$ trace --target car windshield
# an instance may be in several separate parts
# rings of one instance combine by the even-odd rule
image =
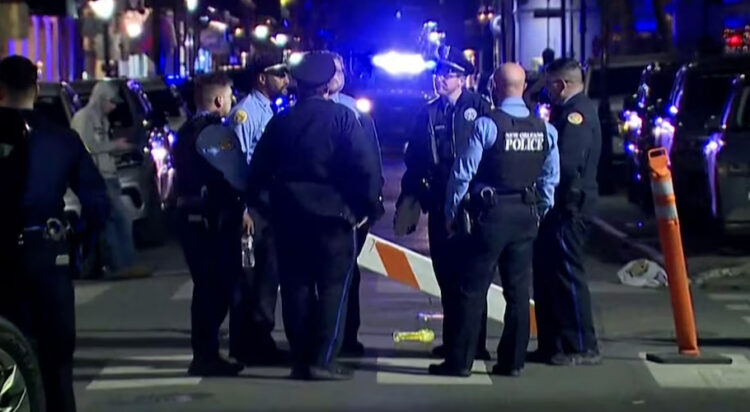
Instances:
[[[35,103],[34,108],[36,112],[40,114],[42,118],[49,120],[58,125],[66,128],[70,126],[70,120],[64,107],[62,99],[58,94],[54,96],[40,96]]]
[[[731,73],[707,74],[703,73],[690,76],[686,82],[680,99],[678,108],[681,115],[679,119],[684,129],[695,130],[702,129],[708,119],[712,116],[720,116],[730,94],[735,74]]]
[[[168,117],[180,117],[181,113],[179,105],[177,100],[169,89],[157,89],[146,91],[148,99],[152,106],[155,113],[164,114]]]
[[[622,67],[609,67],[607,71],[607,91],[610,96],[628,95],[636,92],[639,86],[644,67],[640,66],[626,66]],[[603,92],[602,75],[603,73],[601,68],[592,68],[591,78],[588,87],[588,96],[594,99],[598,99],[602,97]]]

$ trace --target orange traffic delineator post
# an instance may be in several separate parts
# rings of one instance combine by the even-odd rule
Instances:
[[[663,363],[671,363],[732,364],[732,358],[717,356],[708,356],[701,353],[699,349],[693,308],[682,242],[681,233],[671,173],[669,169],[669,159],[665,148],[656,148],[649,151],[648,156],[655,213],[658,223],[660,241],[664,257],[670,292],[678,349],[678,353],[662,354],[647,354],[647,359],[654,362]]]

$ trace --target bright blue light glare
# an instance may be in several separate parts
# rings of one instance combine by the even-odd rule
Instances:
[[[675,105],[671,105],[673,106],[670,106],[669,111],[670,114],[674,115],[678,114],[679,110]]]
[[[169,86],[175,85],[178,86],[184,84],[187,79],[185,77],[174,75],[169,75],[165,77],[165,83]]]
[[[372,61],[375,66],[380,68],[392,75],[416,75],[428,70],[431,65],[419,54],[411,54],[392,51],[384,54],[380,54],[373,57]]]

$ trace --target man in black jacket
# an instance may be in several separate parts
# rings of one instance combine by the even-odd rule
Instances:
[[[8,154],[3,161],[13,161],[12,157],[25,152],[25,158],[16,159],[17,170],[1,176],[4,188],[16,193],[4,192],[3,209],[10,206],[16,219],[4,214],[0,223],[0,268],[5,272],[0,274],[0,315],[8,317],[35,343],[43,380],[48,410],[71,412],[76,411],[73,388],[73,357],[75,345],[75,316],[74,295],[68,243],[66,239],[67,227],[63,223],[63,197],[69,186],[82,202],[84,220],[95,230],[103,228],[109,212],[109,202],[105,183],[77,134],[73,130],[60,128],[32,111],[38,91],[36,66],[25,57],[13,56],[0,61],[0,121],[4,128],[4,135],[0,142],[0,154]],[[19,114],[26,123],[27,133],[15,142],[6,140],[17,129]]]
[[[441,292],[444,315],[443,328],[444,345],[450,345],[445,340],[449,333],[454,297],[458,287],[453,282],[460,243],[450,238],[445,226],[444,202],[447,182],[455,157],[466,145],[474,127],[475,120],[490,113],[490,103],[478,94],[465,90],[466,77],[474,73],[473,65],[458,51],[450,50],[446,58],[439,61],[435,77],[435,89],[439,97],[427,104],[417,115],[415,126],[409,140],[405,156],[406,171],[403,177],[401,194],[397,202],[395,229],[398,235],[413,233],[420,213],[415,211],[417,203],[423,212],[428,213],[428,230],[430,251],[433,267]],[[486,314],[478,343],[477,359],[490,359],[490,353],[485,349],[486,333]],[[445,346],[436,347],[433,353],[437,356],[444,357]]]
[[[540,228],[534,259],[534,294],[539,334],[539,347],[530,360],[550,363],[554,365],[593,365],[601,363],[594,327],[590,299],[584,264],[584,243],[588,231],[586,218],[593,215],[598,196],[597,171],[602,144],[601,130],[596,105],[584,94],[583,73],[580,65],[575,59],[558,59],[551,63],[547,69],[546,87],[554,104],[550,121],[559,132],[560,183],[555,192],[554,207],[545,217]]]
[[[271,221],[277,237],[283,319],[293,358],[292,377],[297,379],[334,380],[351,379],[352,373],[335,361],[342,343],[349,290],[357,255],[356,228],[379,218],[379,198],[382,184],[378,155],[371,149],[360,124],[351,110],[328,99],[335,71],[334,56],[329,53],[308,53],[291,70],[299,85],[300,101],[291,109],[279,114],[271,120],[259,142],[250,165],[249,200],[256,199],[261,190],[270,190]],[[260,201],[250,206],[263,206]]]

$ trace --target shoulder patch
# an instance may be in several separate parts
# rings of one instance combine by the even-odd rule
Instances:
[[[575,111],[571,113],[567,116],[567,118],[568,122],[574,125],[581,125],[584,119],[583,116],[580,112]]]
[[[234,120],[235,124],[242,124],[248,121],[248,113],[243,110],[239,110],[235,113],[233,121]]]
[[[469,108],[465,110],[464,114],[464,118],[465,120],[470,122],[476,120],[476,119],[478,115],[477,111],[473,108]]]

